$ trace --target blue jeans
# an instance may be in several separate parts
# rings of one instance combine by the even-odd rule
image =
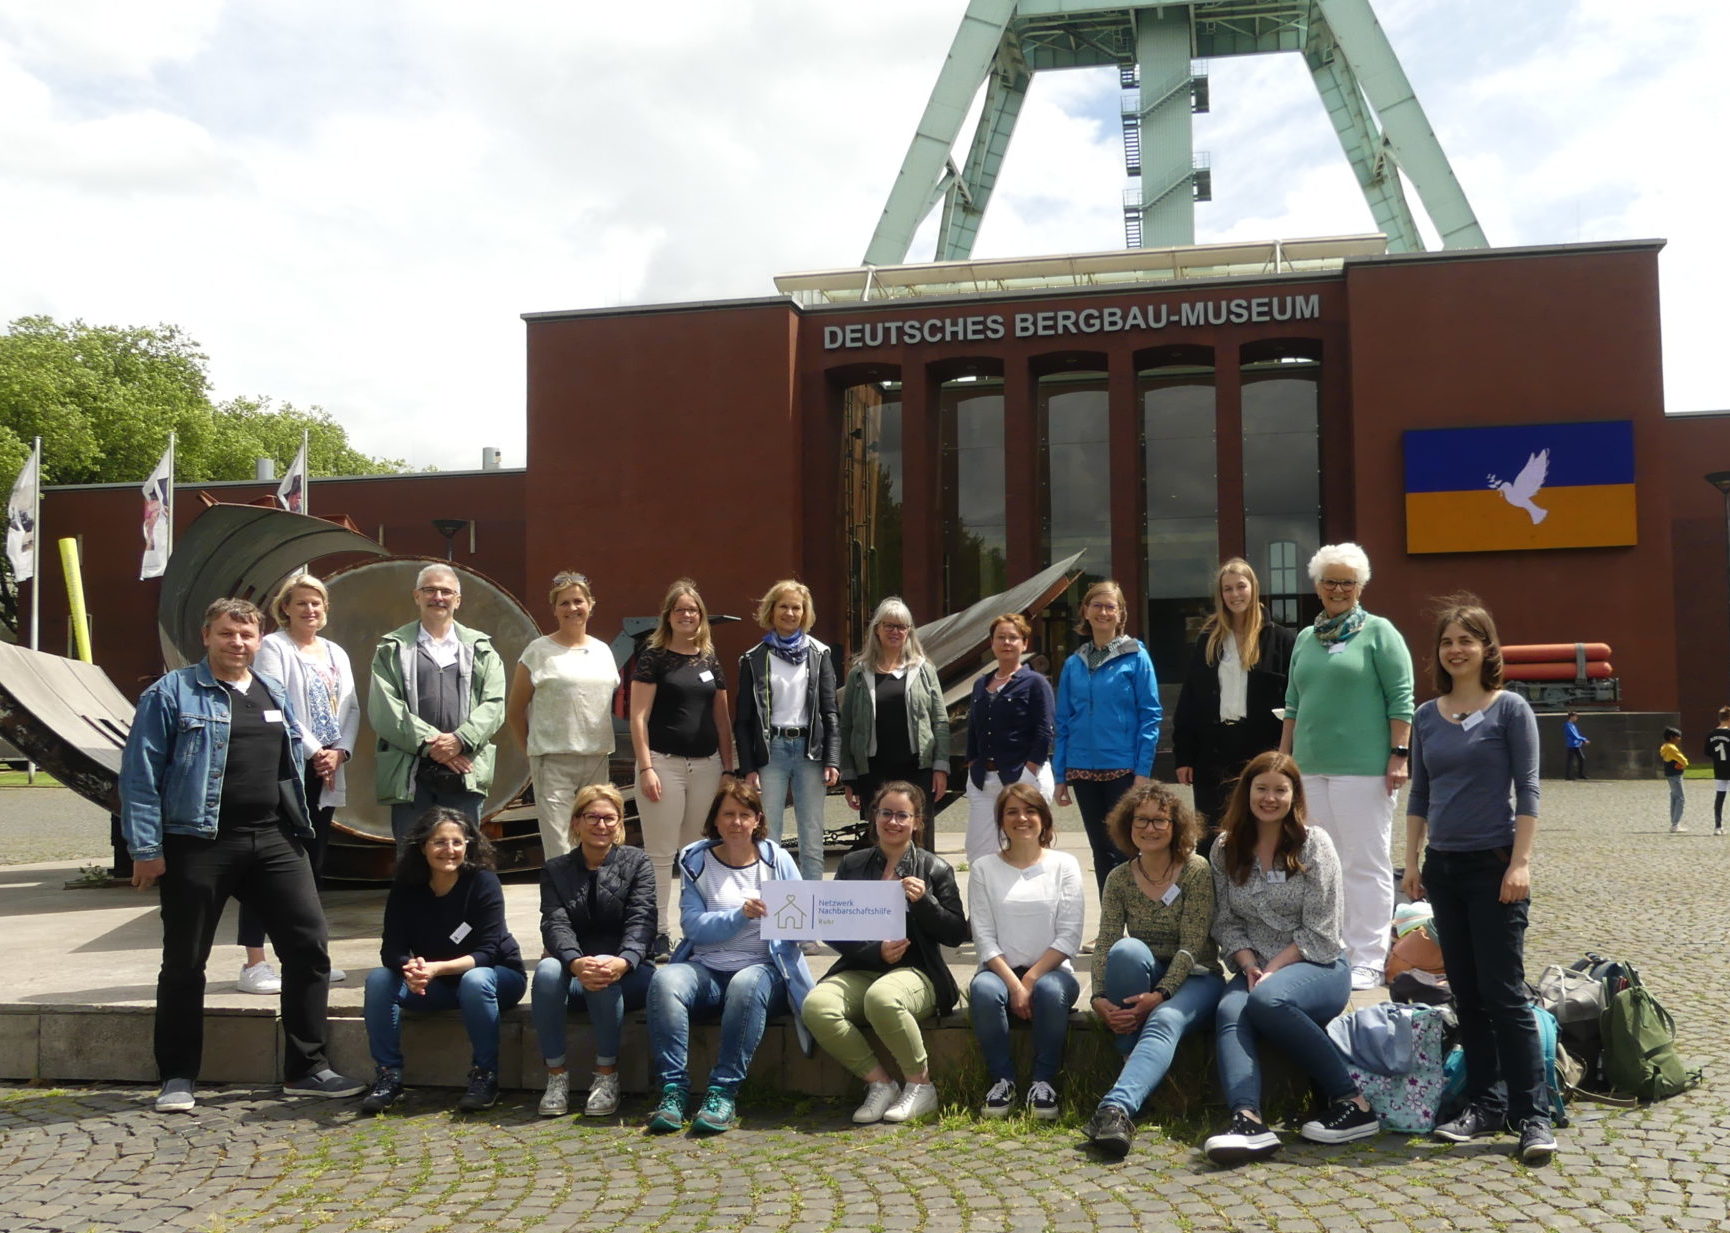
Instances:
[[[1684,813],[1685,799],[1682,775],[1668,776],[1670,799],[1670,815],[1671,827],[1674,828],[1680,824]]]
[[[790,785],[798,835],[798,862],[802,878],[819,881],[824,875],[823,825],[826,799],[825,769],[821,763],[803,755],[808,740],[801,738],[773,738],[768,746],[769,761],[758,769],[764,813],[769,837],[780,843],[784,835],[783,816]]]
[[[1034,1082],[1054,1080],[1061,1066],[1068,1032],[1068,1015],[1079,993],[1079,983],[1074,973],[1060,967],[1044,973],[1035,983],[1032,993],[1033,1064],[1031,1077]],[[1008,986],[996,972],[982,968],[974,975],[969,992],[969,1007],[972,1024],[991,1078],[1013,1080],[1015,1076],[1010,1043]]]
[[[1466,1068],[1466,1098],[1493,1115],[1506,1112],[1515,1126],[1532,1116],[1548,1117],[1547,1079],[1538,1030],[1524,987],[1523,942],[1528,923],[1529,899],[1507,904],[1499,902],[1500,886],[1508,865],[1507,851],[1445,852],[1428,849],[1422,878],[1432,909],[1449,982],[1456,999]]]
[[[1098,888],[1102,893],[1106,878],[1111,870],[1128,859],[1111,838],[1105,822],[1113,806],[1134,784],[1134,774],[1125,774],[1109,781],[1081,780],[1069,780],[1068,787],[1081,816],[1092,854],[1094,871]]]
[[[732,1093],[741,1085],[763,1033],[768,1015],[786,1010],[786,982],[772,963],[753,964],[734,972],[715,971],[695,960],[661,966],[655,973],[647,998],[650,1045],[657,1083],[688,1089],[689,1030],[693,1016],[721,1009],[721,1036],[708,1086]]]
[[[1117,1106],[1133,1117],[1168,1072],[1181,1037],[1198,1027],[1211,1022],[1225,985],[1218,973],[1195,968],[1173,995],[1146,1018],[1137,1034],[1114,1035],[1116,1047],[1127,1056],[1117,1081],[1100,1102]],[[1113,944],[1108,954],[1104,989],[1099,995],[1120,1006],[1134,996],[1154,990],[1169,965],[1157,958],[1143,941],[1127,936]]]
[[[485,794],[463,790],[443,791],[434,789],[418,774],[415,778],[415,795],[412,802],[394,803],[390,806],[392,831],[400,852],[416,821],[432,807],[441,806],[456,809],[478,823],[486,799]]]
[[[364,1017],[373,1061],[380,1066],[399,1069],[404,1065],[401,1044],[401,1016],[404,1009],[420,1012],[459,1009],[472,1046],[473,1066],[496,1073],[499,1066],[500,1014],[519,1003],[527,987],[526,975],[512,968],[474,967],[455,979],[441,977],[429,982],[423,994],[412,994],[399,972],[382,966],[369,973],[365,990]]]
[[[1248,1110],[1260,1116],[1259,1038],[1264,1035],[1316,1081],[1325,1099],[1331,1102],[1357,1092],[1340,1052],[1326,1032],[1326,1025],[1344,1009],[1350,998],[1350,968],[1343,955],[1327,965],[1298,961],[1263,979],[1251,992],[1242,973],[1232,978],[1218,1004],[1215,1019],[1216,1051],[1221,1085],[1230,1111]]]
[[[615,1065],[620,1052],[625,1011],[642,1008],[656,967],[646,961],[629,971],[614,984],[599,990],[588,990],[562,966],[558,959],[550,957],[541,959],[534,972],[531,995],[531,1013],[541,1054],[548,1067],[561,1067],[565,1064],[567,1011],[585,1006],[592,1024],[596,1065]]]

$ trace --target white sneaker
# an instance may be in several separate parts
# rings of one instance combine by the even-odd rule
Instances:
[[[1354,966],[1351,970],[1351,990],[1360,991],[1381,987],[1385,982],[1381,972],[1370,966]]]
[[[604,1074],[593,1073],[589,1094],[585,1105],[584,1114],[590,1117],[602,1117],[611,1115],[617,1111],[620,1099],[620,1081],[618,1073]]]
[[[244,965],[236,983],[237,990],[244,993],[268,996],[280,994],[282,987],[282,982],[278,973],[268,961],[261,961],[251,965]]]
[[[196,1107],[196,1098],[193,1080],[184,1079],[171,1079],[164,1082],[154,1104],[155,1110],[159,1112],[190,1112]]]
[[[1678,822],[1672,825],[1670,829],[1670,833],[1679,833],[1683,832],[1687,829],[1683,824]]]
[[[328,980],[331,984],[344,982],[347,978],[346,971],[338,967],[332,966],[329,972]]]
[[[871,1124],[881,1121],[886,1113],[896,1102],[901,1095],[901,1087],[893,1081],[867,1083],[865,1100],[854,1112],[852,1119],[856,1124]]]
[[[882,1120],[891,1123],[900,1123],[923,1118],[936,1113],[940,1107],[934,1084],[928,1083],[909,1083],[902,1091],[901,1096],[882,1114]]]
[[[544,1117],[557,1117],[568,1113],[569,1071],[556,1073],[548,1072],[546,1086],[538,1107],[539,1114]]]

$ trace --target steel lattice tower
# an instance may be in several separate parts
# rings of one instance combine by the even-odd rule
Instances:
[[[1115,65],[1124,83],[1123,123],[1126,171],[1140,183],[1124,194],[1126,240],[1131,248],[1194,244],[1194,201],[1211,199],[1211,171],[1193,150],[1192,114],[1208,108],[1207,78],[1197,72],[1196,61],[1236,55],[1301,52],[1389,251],[1418,251],[1424,247],[1400,180],[1404,171],[1445,248],[1484,247],[1488,243],[1368,0],[1224,0],[1125,7],[1080,0],[970,0],[863,261],[868,265],[903,264],[918,225],[940,199],[943,205],[935,257],[938,261],[967,259],[973,246],[1034,72]],[[957,167],[952,154],[964,120],[983,85],[986,98],[964,165]]]

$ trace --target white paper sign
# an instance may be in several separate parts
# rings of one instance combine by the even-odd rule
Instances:
[[[767,940],[881,941],[906,937],[906,896],[900,880],[838,881],[773,880],[762,883],[761,893],[768,910],[761,924],[761,936]]]

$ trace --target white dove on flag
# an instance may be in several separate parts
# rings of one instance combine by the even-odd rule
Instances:
[[[1526,511],[1534,525],[1541,523],[1547,516],[1549,511],[1534,504],[1533,498],[1544,486],[1547,476],[1550,452],[1547,448],[1531,455],[1525,465],[1512,482],[1502,481],[1493,473],[1488,475],[1488,487],[1499,491],[1508,503]]]

